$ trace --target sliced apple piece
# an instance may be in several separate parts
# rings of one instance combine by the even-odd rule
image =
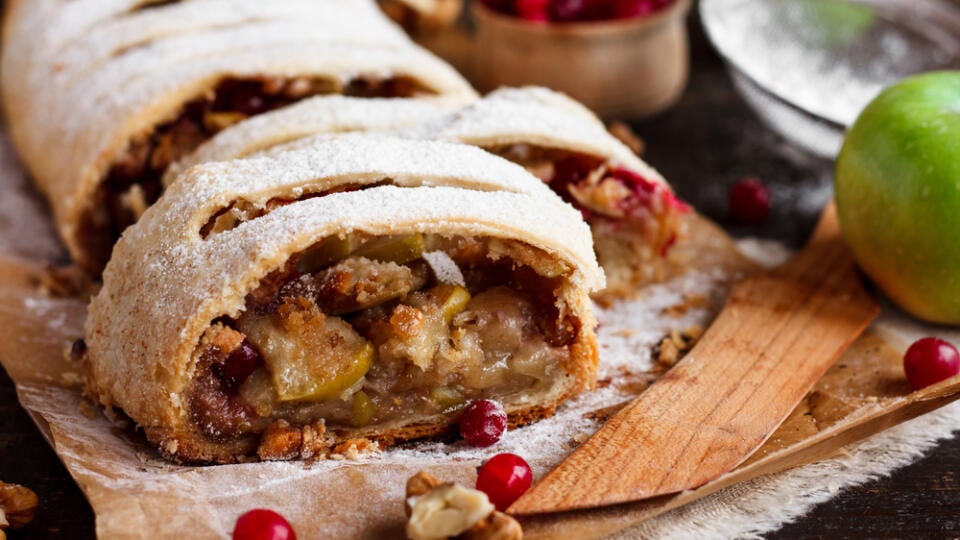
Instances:
[[[430,294],[434,294],[439,299],[441,309],[445,322],[449,325],[455,316],[464,311],[471,300],[471,295],[467,289],[458,285],[452,285],[442,284],[432,289]]]
[[[377,411],[377,406],[367,393],[360,391],[353,395],[351,421],[354,426],[364,426],[370,424]]]
[[[296,264],[297,270],[302,273],[312,273],[329,266],[348,257],[360,244],[360,240],[355,235],[333,236],[305,252],[298,260]]]
[[[354,251],[352,255],[363,257],[374,260],[386,262],[393,262],[399,264],[404,264],[421,257],[425,250],[425,242],[422,234],[414,234],[405,236],[396,236],[377,238],[365,243]]]
[[[433,402],[443,411],[449,410],[464,403],[466,399],[464,395],[456,387],[450,386],[440,386],[432,388],[429,395],[429,399]]]
[[[277,313],[261,315],[254,313],[245,314],[238,321],[238,326],[260,350],[280,401],[318,401],[337,398],[357,383],[369,370],[374,360],[374,347],[347,323],[338,317],[324,315],[311,301],[301,298],[286,300]]]

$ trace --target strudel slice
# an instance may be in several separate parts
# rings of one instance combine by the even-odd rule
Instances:
[[[544,88],[517,88],[499,90],[457,112],[410,129],[407,135],[442,140],[453,140],[477,146],[522,165],[580,211],[592,229],[596,254],[607,275],[607,287],[599,297],[606,298],[630,295],[640,285],[658,279],[652,273],[657,266],[648,263],[667,254],[670,248],[684,233],[684,215],[690,208],[674,195],[664,177],[608,132],[601,122],[584,106],[564,95]]]
[[[676,197],[663,177],[607,131],[603,124],[585,107],[564,95],[542,88],[500,89],[461,109],[406,129],[401,134],[408,137],[457,141],[477,146],[522,165],[580,210],[592,228],[597,256],[607,275],[608,285],[599,298],[603,299],[630,295],[641,284],[656,281],[654,260],[665,255],[683,233],[684,215],[689,208]],[[239,125],[212,139],[190,162],[242,157],[251,153],[231,141],[279,140],[296,138],[311,130],[309,122],[298,124],[278,114],[268,114],[263,117],[256,131],[247,125]],[[315,144],[310,136],[274,148],[274,153]],[[326,106],[319,102],[302,103],[301,116],[319,113]],[[367,122],[371,129],[379,129],[382,125],[374,125],[371,117],[366,119],[358,116],[356,121]],[[329,131],[317,128],[316,133]]]
[[[122,409],[168,457],[179,461],[224,463],[252,459],[293,459],[319,456],[347,440],[369,440],[384,444],[445,433],[470,401],[487,398],[502,401],[514,426],[549,415],[559,402],[593,385],[598,360],[590,293],[604,285],[593,253],[590,234],[580,215],[523,168],[473,147],[453,143],[349,134],[277,156],[199,165],[188,170],[121,238],[103,275],[103,288],[90,305],[86,331],[89,391],[104,405]]]

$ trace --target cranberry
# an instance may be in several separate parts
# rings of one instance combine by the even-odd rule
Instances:
[[[581,21],[589,19],[591,14],[591,8],[595,1],[587,0],[551,0],[548,11],[551,20],[557,22]]]
[[[576,184],[587,176],[592,168],[586,160],[574,156],[561,159],[555,162],[554,167],[554,175],[551,183],[563,186],[570,184]]]
[[[669,5],[674,0],[615,0],[614,5],[614,16],[617,18],[631,18],[647,16],[660,10]]]
[[[528,463],[520,456],[510,453],[501,453],[493,457],[482,465],[478,471],[476,488],[486,494],[491,502],[500,511],[504,511],[525,492],[529,489],[532,483],[532,472]]]
[[[607,174],[611,177],[615,178],[625,185],[638,192],[642,191],[648,193],[652,192],[656,189],[656,185],[635,172],[629,169],[621,167],[610,169]]]
[[[233,111],[252,116],[267,111],[269,105],[263,95],[261,84],[253,81],[230,81],[218,87],[216,98],[212,108],[217,111]]]
[[[906,377],[912,388],[918,390],[957,375],[960,371],[960,355],[953,345],[941,339],[933,337],[925,337],[913,343],[905,353],[903,363]]]
[[[480,400],[472,403],[464,410],[459,420],[459,427],[461,435],[468,444],[478,447],[490,446],[500,440],[507,427],[507,415],[501,404],[490,400]]]
[[[274,511],[266,509],[253,509],[244,514],[237,520],[232,536],[232,540],[296,540],[296,535],[293,529],[286,519]]]
[[[551,0],[515,0],[514,7],[516,15],[525,20],[533,22],[545,22],[549,20],[548,7]]]
[[[248,340],[244,339],[239,347],[231,353],[223,363],[219,364],[214,364],[214,368],[217,374],[224,383],[230,387],[235,387],[240,385],[244,381],[258,368],[261,363],[261,358],[259,352]]]
[[[744,177],[731,187],[729,193],[729,206],[732,216],[739,222],[750,225],[759,225],[766,221],[770,213],[772,202],[772,198],[769,190],[761,180],[755,177]]]

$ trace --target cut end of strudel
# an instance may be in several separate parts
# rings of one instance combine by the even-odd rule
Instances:
[[[477,146],[523,166],[580,211],[591,226],[597,255],[607,275],[608,286],[597,298],[608,299],[631,295],[642,285],[656,280],[654,261],[667,255],[672,245],[684,235],[684,216],[690,209],[674,195],[664,178],[608,132],[604,125],[589,110],[570,98],[547,89],[531,87],[499,90],[456,111],[427,118],[419,124],[398,133],[404,137],[454,141]],[[225,130],[187,160],[188,164],[211,160],[234,159],[258,152],[268,155],[311,145],[327,131],[323,125],[311,126],[311,122],[298,122],[290,110],[267,114],[257,120],[257,126],[247,122]],[[301,117],[321,116],[332,104],[323,100],[312,100],[297,105]],[[354,110],[358,122],[371,122],[363,117],[363,103],[344,97],[338,106],[346,113]],[[243,143],[259,138],[291,141],[271,149],[265,143],[254,149]],[[411,104],[398,104],[396,109],[406,108]],[[311,130],[314,137],[303,136]]]
[[[598,362],[590,293],[603,286],[603,275],[594,258],[589,231],[577,213],[521,167],[472,147],[452,143],[367,136],[346,136],[276,156],[201,165],[191,169],[121,238],[105,271],[103,289],[90,305],[87,326],[89,390],[105,405],[122,409],[168,457],[179,461],[227,463],[249,459],[292,459],[322,456],[344,440],[367,439],[384,445],[448,432],[462,408],[477,398],[502,401],[514,426],[549,415],[561,401],[593,385]]]
[[[607,276],[607,287],[597,298],[604,299],[632,295],[640,285],[658,280],[650,261],[666,256],[670,248],[684,233],[684,216],[690,208],[677,198],[664,178],[609,132],[600,120],[581,104],[562,94],[543,88],[503,88],[453,114],[410,128],[406,134],[440,140],[453,140],[477,146],[523,166],[581,212],[591,228],[597,257]]]
[[[367,98],[411,99],[443,95],[462,104],[476,97],[474,91],[451,67],[413,43],[368,0],[320,0],[246,3],[245,7],[216,9],[201,2],[63,0],[32,0],[12,3],[5,21],[2,90],[12,137],[29,170],[50,201],[61,236],[75,261],[92,274],[100,273],[117,238],[160,196],[165,169],[228,126],[315,96],[340,95]]]

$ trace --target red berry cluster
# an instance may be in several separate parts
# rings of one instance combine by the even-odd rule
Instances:
[[[675,0],[482,0],[487,7],[498,12],[515,16],[527,21],[540,22],[579,22],[642,17],[656,12],[672,4]]]

